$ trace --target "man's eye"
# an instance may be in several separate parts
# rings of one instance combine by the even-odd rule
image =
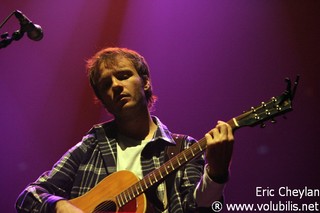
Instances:
[[[131,75],[129,73],[123,72],[125,73],[121,73],[116,77],[120,80],[125,80],[129,78],[130,78]]]
[[[122,74],[119,78],[123,80],[130,78],[129,77],[129,75],[125,74],[123,76]]]

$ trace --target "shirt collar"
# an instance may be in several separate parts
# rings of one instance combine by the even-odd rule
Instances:
[[[157,129],[152,140],[153,141],[159,140],[158,139],[171,144],[176,145],[176,143],[172,136],[172,134],[167,127],[167,126],[162,123],[158,117],[154,116],[152,116],[152,119],[157,126]],[[88,133],[91,134],[95,131],[97,127],[102,126],[106,129],[114,128],[114,120],[110,121],[108,121],[100,124],[96,124],[93,128],[90,129]],[[108,135],[107,137],[111,138],[115,138],[114,131],[110,131],[106,130],[106,132]]]
[[[153,141],[160,139],[164,141],[172,144],[176,144],[176,143],[172,137],[171,133],[167,127],[162,123],[158,117],[154,116],[152,116],[153,121],[154,121],[158,128],[157,129],[155,134],[153,138]]]

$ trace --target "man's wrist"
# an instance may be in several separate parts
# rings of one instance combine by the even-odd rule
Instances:
[[[217,174],[214,174],[214,172],[210,171],[210,168],[208,164],[206,167],[207,173],[210,179],[215,182],[219,184],[223,184],[227,182],[229,179],[229,172],[228,170],[225,172]]]

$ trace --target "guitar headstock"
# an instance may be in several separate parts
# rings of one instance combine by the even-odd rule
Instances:
[[[287,87],[285,91],[280,95],[272,98],[266,102],[262,102],[260,106],[253,107],[248,111],[232,119],[232,123],[235,125],[230,125],[235,129],[240,128],[246,126],[255,126],[259,124],[265,125],[262,123],[267,120],[274,121],[274,118],[278,116],[286,113],[293,110],[292,105],[292,100],[293,100],[298,83],[299,79],[299,76],[297,76],[294,85],[293,89],[291,89],[291,82],[288,78],[286,79]]]

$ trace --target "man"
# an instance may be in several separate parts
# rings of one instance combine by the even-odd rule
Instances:
[[[83,212],[81,206],[78,206],[71,200],[88,192],[102,180],[120,170],[129,170],[141,179],[150,172],[157,168],[167,160],[166,155],[167,147],[176,145],[173,135],[158,118],[150,114],[150,109],[155,101],[155,97],[152,92],[152,88],[148,65],[143,57],[136,52],[125,48],[107,48],[100,51],[88,61],[87,69],[91,85],[97,97],[114,119],[108,122],[95,126],[82,140],[65,154],[55,165],[52,170],[45,173],[36,181],[28,186],[20,195],[16,204],[17,212],[56,212],[60,213],[75,212]],[[205,159],[200,155],[180,168],[165,180],[155,184],[146,191],[148,212],[194,212],[203,210],[208,211],[212,203],[218,200],[222,201],[224,186],[228,179],[230,162],[232,153],[234,139],[231,127],[224,122],[219,121],[215,128],[205,135],[207,146],[205,153]],[[184,137],[182,144],[183,149],[187,148],[196,141],[190,137]]]

